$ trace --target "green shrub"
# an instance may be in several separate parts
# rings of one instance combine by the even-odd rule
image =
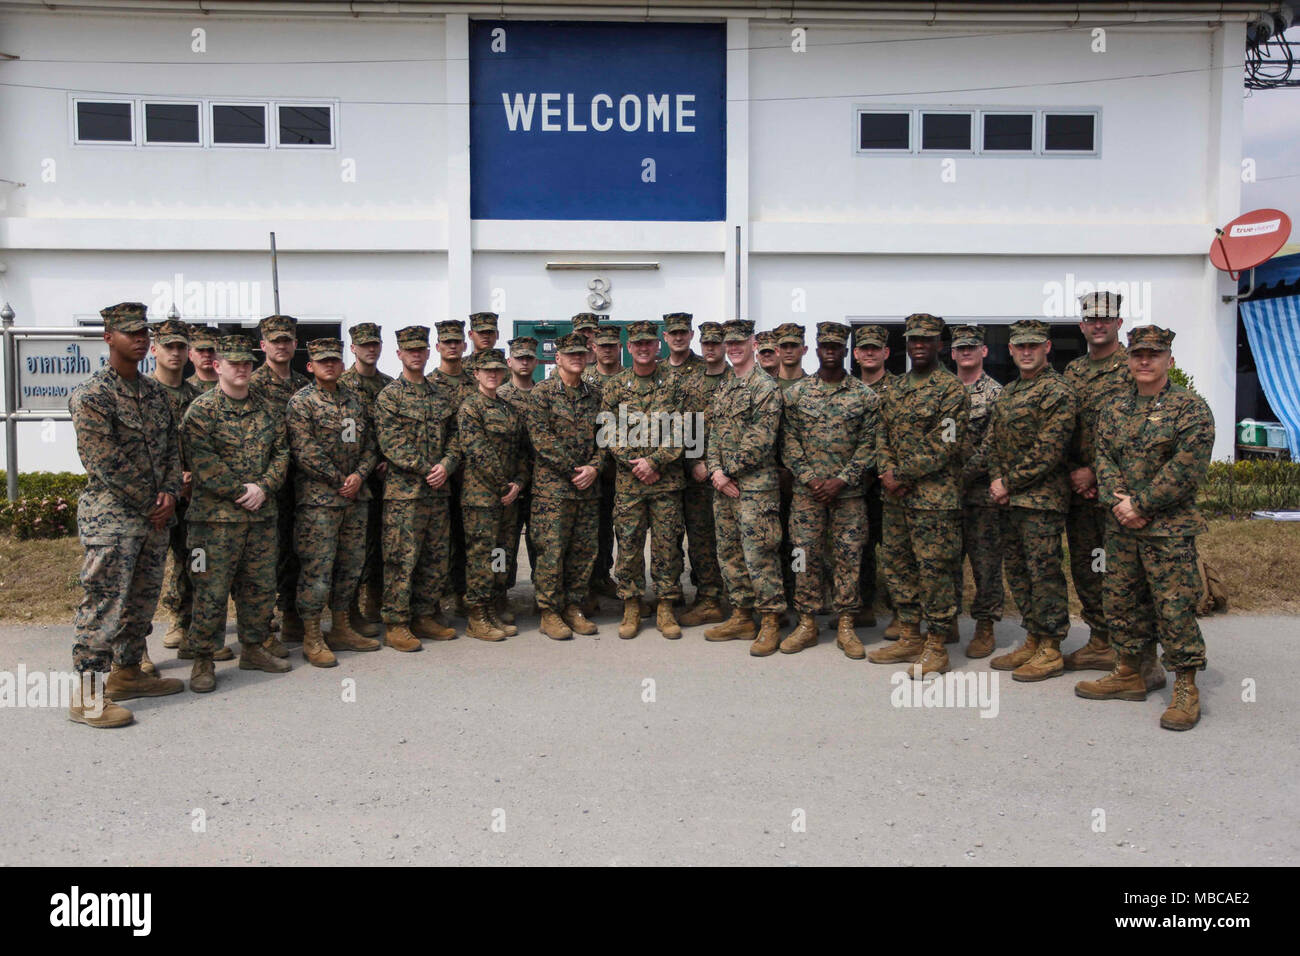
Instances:
[[[40,498],[53,496],[74,499],[83,491],[87,482],[87,475],[68,472],[20,472],[18,478],[18,497],[35,497]],[[0,488],[7,480],[7,474],[0,469]]]
[[[22,497],[13,502],[5,500],[0,505],[0,529],[5,529],[18,540],[41,538],[57,538],[76,534],[77,501],[60,495],[39,497]]]
[[[1271,460],[1243,460],[1234,462],[1215,462],[1210,465],[1206,479],[1200,490],[1198,505],[1206,515],[1245,516],[1256,510],[1300,510],[1300,463]]]

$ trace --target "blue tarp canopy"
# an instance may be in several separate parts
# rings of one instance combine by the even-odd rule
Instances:
[[[1262,387],[1270,405],[1285,428],[1292,460],[1300,460],[1300,294],[1241,301],[1239,307]],[[1300,280],[1300,253],[1270,260],[1256,268],[1256,286],[1290,284]]]

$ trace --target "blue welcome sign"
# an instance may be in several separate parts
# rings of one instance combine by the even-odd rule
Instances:
[[[471,217],[478,219],[710,221],[725,219],[725,27],[721,24],[647,24],[471,20],[470,28]]]

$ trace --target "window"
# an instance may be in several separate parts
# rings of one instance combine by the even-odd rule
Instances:
[[[924,112],[921,115],[921,150],[926,151],[970,151],[972,147],[971,142],[971,127],[972,113]]]
[[[211,108],[212,112],[212,145],[267,146],[266,112],[268,107],[264,104],[253,104],[213,104]]]
[[[285,147],[329,147],[333,146],[332,110],[331,106],[303,105],[278,105],[278,145]]]
[[[1092,153],[1096,151],[1095,142],[1095,113],[1051,113],[1044,113],[1044,151],[1049,152],[1063,152]]]
[[[144,139],[145,145],[201,145],[199,111],[199,103],[145,103],[144,108],[145,131]]]
[[[111,143],[134,144],[132,114],[132,101],[115,102],[79,100],[75,104],[76,129],[75,140],[79,143]]]
[[[858,150],[887,150],[908,151],[911,147],[910,129],[911,119],[911,112],[864,112],[859,113]]]
[[[983,129],[982,150],[986,152],[995,151],[1019,151],[1028,152],[1033,150],[1034,113],[984,113],[982,117]]]

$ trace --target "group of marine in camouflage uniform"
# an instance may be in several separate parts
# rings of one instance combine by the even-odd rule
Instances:
[[[78,698],[69,715],[93,726],[122,726],[132,718],[116,701],[178,692],[182,681],[159,678],[145,647],[169,549],[174,559],[163,602],[174,618],[164,643],[192,661],[191,690],[213,691],[216,661],[235,657],[224,645],[227,597],[235,598],[240,668],[287,672],[290,642],[315,666],[335,666],[335,651],[373,651],[385,644],[406,653],[456,636],[451,613],[465,615],[468,636],[495,642],[517,633],[508,597],[524,527],[541,630],[556,641],[591,633],[599,594],[623,600],[619,637],[633,638],[649,614],[665,638],[680,638],[681,627],[712,623],[706,641],[749,640],[751,655],[792,654],[817,644],[819,612],[836,616],[836,643],[848,658],[907,666],[913,679],[948,671],[962,597],[962,557],[969,557],[975,585],[968,659],[992,654],[1005,574],[1027,635],[1020,646],[990,663],[1019,681],[1040,681],[1070,670],[1105,669],[1107,676],[1075,686],[1082,698],[1138,700],[1166,682],[1154,654],[1157,640],[1178,680],[1162,726],[1188,730],[1200,717],[1194,675],[1206,662],[1194,608],[1197,586],[1195,493],[1209,462],[1214,422],[1202,398],[1168,381],[1172,331],[1139,326],[1119,345],[1120,296],[1098,292],[1080,300],[1089,354],[1054,372],[1048,324],[1032,319],[1011,324],[1010,351],[1020,377],[1002,387],[983,371],[983,330],[971,325],[950,330],[955,375],[940,364],[944,320],[921,312],[905,319],[909,372],[891,376],[884,327],[817,323],[817,373],[803,373],[804,328],[791,322],[756,337],[750,320],[699,324],[700,355],[691,351],[692,316],[673,312],[660,325],[635,321],[626,328],[632,367],[622,368],[620,330],[585,312],[556,344],[556,373],[534,385],[538,340],[519,336],[500,351],[494,312],[469,317],[475,351],[465,360],[462,322],[435,323],[440,366],[427,376],[430,328],[412,325],[396,331],[399,377],[379,373],[380,327],[366,322],[349,328],[356,363],[345,372],[340,339],[308,342],[310,380],[291,369],[297,321],[275,314],[258,326],[266,363],[255,371],[252,339],[166,321],[150,328],[140,302],[103,309],[109,363],[76,390],[70,403],[88,483],[77,514],[85,553],[73,664],[80,673],[107,672],[100,708]],[[1070,656],[1059,650],[1069,626],[1061,540],[1063,530],[1090,640]],[[877,542],[894,617],[869,655],[855,629],[874,625]],[[684,537],[695,600],[681,615]],[[157,370],[151,379],[137,373],[152,334]],[[647,534],[655,602],[645,595]],[[845,371],[851,341],[861,377]],[[790,604],[799,620],[781,639]]]

